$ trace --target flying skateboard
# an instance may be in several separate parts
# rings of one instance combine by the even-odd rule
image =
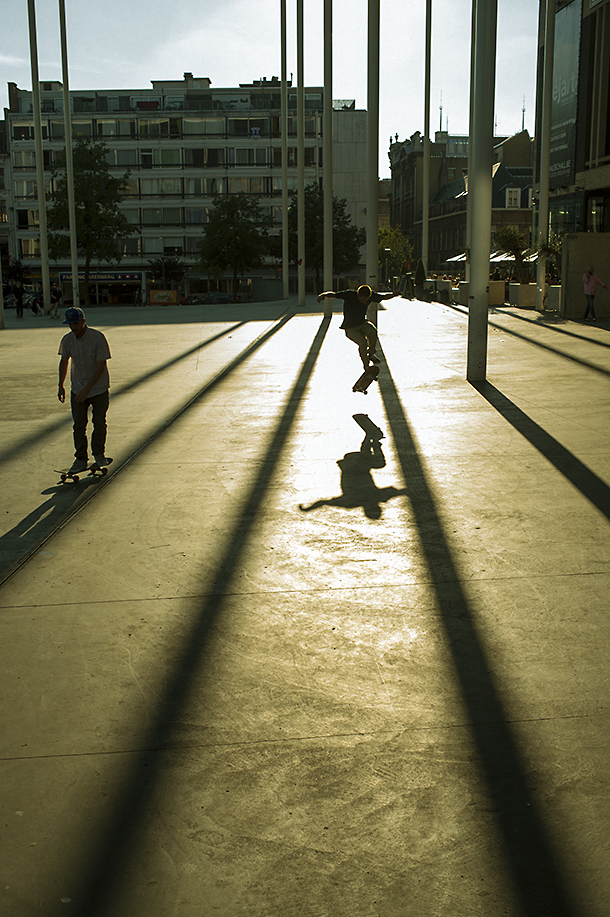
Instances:
[[[107,465],[105,466],[101,466],[94,462],[89,465],[86,469],[78,472],[72,472],[68,469],[58,470],[54,470],[60,475],[62,482],[66,482],[69,479],[76,483],[80,480],[80,476],[88,472],[88,476],[97,476],[97,474],[106,475],[108,472],[108,465],[112,464],[113,458],[106,458]]]
[[[376,381],[379,375],[379,367],[375,365],[371,365],[364,372],[354,385],[352,391],[355,392],[360,392],[366,395],[369,387],[373,381]]]

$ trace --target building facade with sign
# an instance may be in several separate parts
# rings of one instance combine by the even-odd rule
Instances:
[[[555,233],[610,232],[610,0],[556,0],[549,186],[550,227]],[[544,6],[542,3],[538,70],[537,137],[541,135],[542,81],[544,46]],[[536,163],[538,181],[539,158],[537,154]]]
[[[119,267],[124,274],[145,273],[148,261],[169,254],[179,256],[188,265],[193,265],[214,198],[244,192],[255,197],[272,218],[275,234],[280,235],[282,190],[281,83],[276,77],[230,88],[213,88],[210,80],[186,73],[181,81],[153,81],[151,90],[70,91],[73,133],[106,143],[109,165],[119,175],[131,171],[121,209],[140,233],[117,241],[122,257]],[[7,152],[8,241],[10,257],[23,259],[31,265],[33,276],[40,273],[38,211],[32,94],[9,82],[9,108],[5,110]],[[365,226],[366,150],[366,113],[349,101],[333,104],[333,188],[335,196],[347,199],[347,209],[357,227]],[[62,87],[60,82],[41,82],[44,164],[49,191],[54,157],[65,148]],[[322,144],[323,87],[305,88],[305,183],[323,183]],[[289,83],[288,122],[288,193],[297,192],[296,90]],[[97,279],[107,301],[132,301],[137,279],[105,280]],[[270,289],[280,284],[275,259],[270,258],[268,267],[247,279]],[[208,278],[191,278],[185,293],[207,290]],[[50,265],[52,274],[69,272],[69,261]],[[92,268],[107,275],[115,266],[100,263]],[[230,277],[221,279],[221,287],[233,294]]]

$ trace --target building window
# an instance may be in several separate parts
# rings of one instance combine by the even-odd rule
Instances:
[[[137,150],[133,149],[116,149],[116,160],[117,166],[121,167],[136,166],[137,164]]]
[[[34,150],[19,150],[13,152],[13,165],[14,169],[36,169],[36,155]]]
[[[140,238],[119,239],[118,245],[120,254],[123,256],[132,256],[139,255],[141,252]]]
[[[139,193],[138,183],[138,179],[127,178],[123,183],[121,188],[121,192],[124,197],[137,197]]]
[[[34,140],[34,122],[13,122],[13,140]],[[42,138],[47,140],[47,126],[46,122],[42,122]]]
[[[184,135],[204,135],[204,123],[203,118],[184,118],[182,126]]]
[[[204,121],[205,135],[225,135],[225,118],[205,118]]]
[[[21,257],[26,258],[40,257],[40,247],[38,238],[34,238],[32,239],[20,239],[19,241]]]
[[[183,239],[175,237],[173,238],[163,238],[163,252],[166,254],[181,254],[183,251]]]
[[[93,137],[93,124],[91,120],[73,120],[72,124],[73,136]]]
[[[142,250],[144,254],[163,254],[163,238],[150,238],[144,237],[141,239],[142,245]]]
[[[96,122],[97,132],[98,136],[105,137],[114,136],[118,136],[117,120],[99,120]]]
[[[125,120],[117,120],[118,136],[121,137],[136,138],[136,120],[126,119]]]
[[[160,194],[164,196],[181,196],[181,178],[164,178],[159,180],[159,184]]]
[[[153,164],[156,166],[161,166],[172,167],[181,165],[181,149],[157,149],[152,151],[153,155]]]
[[[188,208],[185,210],[186,224],[205,224],[207,221],[207,214],[208,208],[202,208],[194,209]]]
[[[144,139],[153,139],[167,137],[169,136],[169,119],[140,119],[139,126],[140,136]]]
[[[39,228],[39,215],[38,210],[16,210],[17,220],[17,228],[23,230]]]
[[[17,180],[14,182],[15,194],[16,199],[26,199],[30,198],[33,199],[37,198],[36,182],[33,180]]]
[[[520,202],[521,190],[518,188],[507,188],[506,191],[506,208],[520,208]]]

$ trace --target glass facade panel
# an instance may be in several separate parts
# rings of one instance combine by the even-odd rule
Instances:
[[[169,119],[146,119],[144,118],[139,121],[139,127],[140,135],[143,139],[150,138],[160,138],[169,136]]]
[[[181,179],[177,178],[164,178],[160,180],[160,193],[166,196],[172,196],[181,195]]]
[[[96,124],[98,136],[106,137],[117,136],[118,133],[116,120],[97,120]]]
[[[204,122],[203,118],[183,118],[183,135],[204,135]]]
[[[205,133],[209,135],[225,135],[225,118],[204,118]]]
[[[157,166],[181,166],[181,149],[160,149],[158,150],[153,150],[153,164]]]
[[[13,152],[13,167],[16,169],[35,169],[36,165],[36,156],[34,150],[19,150]]]
[[[73,136],[93,137],[93,122],[90,120],[76,120],[72,119],[72,126]]]

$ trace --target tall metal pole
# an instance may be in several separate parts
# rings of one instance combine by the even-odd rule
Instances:
[[[422,259],[425,270],[428,271],[429,245],[429,208],[430,186],[430,99],[431,45],[432,0],[426,0],[425,75],[425,87],[424,91],[425,97],[424,135],[423,150],[423,184],[422,207]]]
[[[379,163],[379,55],[380,33],[380,0],[368,0],[368,83],[367,106],[367,159],[366,266],[367,284],[374,290],[378,290],[378,251]],[[377,304],[370,304],[367,317],[377,325]]]
[[[287,31],[286,0],[281,0],[281,145],[282,167],[282,293],[284,301],[289,298],[289,241],[288,218],[288,122],[287,99]]]
[[[495,74],[497,15],[497,0],[477,0],[476,14],[474,108],[474,128],[471,140],[473,145],[472,158],[472,173],[469,184],[473,194],[472,211],[472,235],[468,332],[467,377],[469,381],[484,381],[486,377],[489,288],[489,266],[491,234],[492,176],[493,151]]]
[[[472,239],[472,203],[473,197],[471,183],[472,171],[472,155],[473,145],[472,140],[474,125],[474,102],[475,94],[474,89],[475,67],[476,12],[477,0],[472,0],[471,25],[470,95],[469,116],[469,144],[468,151],[467,200],[466,243],[467,258],[465,264],[465,280],[470,281],[470,255]]]
[[[333,284],[333,65],[332,42],[332,0],[324,0],[324,101],[323,124],[323,193],[324,215],[324,290],[333,290]],[[324,310],[327,315],[332,314],[332,299],[326,298],[324,302]]]
[[[556,4],[555,0],[546,0],[543,90],[543,96],[541,126],[538,225],[538,242],[539,250],[537,266],[536,311],[544,312],[544,298],[546,283],[546,254],[540,251],[540,247],[548,245],[549,229],[549,179],[551,120],[554,46],[555,40],[555,16]]]
[[[305,306],[305,180],[304,105],[304,38],[303,15],[303,0],[297,0],[297,147],[298,169],[298,306]]]
[[[33,105],[35,146],[36,156],[37,194],[38,201],[41,267],[44,313],[48,314],[51,308],[50,297],[50,283],[48,263],[48,250],[43,148],[42,135],[41,110],[36,28],[35,4],[34,0],[28,0],[28,12]]]
[[[67,184],[71,261],[73,306],[77,308],[80,304],[79,286],[76,212],[75,206],[71,116],[70,104],[66,25],[65,8],[65,0],[59,0],[63,90],[64,118],[66,165],[66,180]]]

